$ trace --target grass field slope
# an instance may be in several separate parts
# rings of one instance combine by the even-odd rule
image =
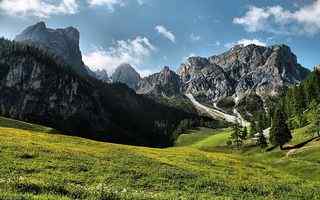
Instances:
[[[213,151],[204,151],[200,149],[215,146],[223,146],[224,140],[231,131],[227,129],[211,132],[207,129],[201,129],[197,131],[205,131],[206,136],[200,136],[195,132],[189,135],[191,139],[184,135],[177,142],[177,147],[158,149],[120,145],[98,142],[80,138],[61,135],[56,131],[49,128],[21,122],[0,117],[0,199],[35,199],[39,200],[58,199],[97,199],[102,200],[127,199],[239,199],[320,199],[319,186],[319,179],[303,177],[303,171],[295,172],[295,168],[306,166],[305,173],[310,177],[320,172],[315,170],[319,165],[318,149],[311,148],[301,152],[297,152],[291,156],[284,156],[278,152],[271,152],[265,155],[267,159],[263,157],[261,152],[257,150],[249,155],[238,153],[233,154]],[[282,164],[288,168],[282,169]]]

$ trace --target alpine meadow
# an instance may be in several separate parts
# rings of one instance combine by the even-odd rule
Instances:
[[[223,200],[315,200],[320,199],[320,63],[318,52],[320,31],[320,0],[306,1],[271,1],[151,0],[0,0],[0,200],[11,200]]]

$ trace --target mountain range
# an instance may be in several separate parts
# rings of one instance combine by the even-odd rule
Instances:
[[[256,113],[265,112],[270,104],[270,99],[275,98],[286,88],[299,83],[309,74],[309,70],[297,63],[297,58],[286,45],[276,45],[268,47],[253,45],[238,45],[224,53],[206,58],[202,57],[190,57],[180,66],[176,72],[166,66],[159,72],[142,78],[130,64],[121,64],[110,77],[104,70],[93,72],[83,63],[79,43],[80,34],[76,28],[54,29],[47,28],[43,21],[27,28],[21,33],[17,35],[14,43],[3,39],[0,44],[0,63],[1,67],[0,90],[4,95],[0,99],[1,114],[7,116],[27,121],[35,122],[54,127],[58,129],[89,137],[112,140],[116,142],[156,146],[166,145],[173,141],[174,132],[184,119],[195,121],[199,120],[199,112],[207,116],[234,123],[238,121],[254,121]]]

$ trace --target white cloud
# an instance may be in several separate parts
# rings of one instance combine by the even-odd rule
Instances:
[[[123,0],[88,0],[89,6],[93,7],[98,6],[107,6],[107,7],[110,11],[114,11],[114,7],[117,6],[125,6],[125,1]]]
[[[144,60],[150,56],[152,52],[157,49],[149,42],[148,38],[144,37],[138,37],[132,40],[121,40],[116,42],[115,45],[107,50],[101,49],[97,49],[91,52],[84,54],[83,59],[85,64],[94,70],[105,69],[109,75],[113,73],[116,67],[123,63],[128,63],[136,67],[141,64],[142,64]],[[145,70],[141,72],[146,75],[147,73]]]
[[[190,39],[193,41],[198,41],[202,38],[200,36],[193,33],[190,35]]]
[[[158,32],[160,34],[171,41],[171,42],[175,43],[175,35],[171,32],[165,27],[161,25],[157,25],[155,28]]]
[[[53,15],[69,15],[77,13],[78,11],[79,6],[76,0],[62,0],[55,4],[46,0],[4,0],[0,1],[0,10],[9,15],[14,16],[19,16],[23,17],[28,16],[33,16],[43,18],[47,18]]]
[[[303,34],[307,33],[312,35],[320,32],[320,0],[315,0],[312,4],[304,6],[293,11],[287,10],[280,6],[275,6],[262,8],[253,6],[249,7],[249,9],[244,16],[235,18],[233,19],[233,23],[241,25],[249,32],[256,32],[261,31],[274,33],[289,34]]]
[[[229,43],[228,43],[224,45],[226,48],[230,48],[236,45],[240,45],[247,46],[251,44],[254,44],[260,46],[266,46],[268,45],[264,42],[257,39],[242,39],[235,42]]]
[[[112,13],[115,9],[115,6],[119,6],[122,7],[126,6],[129,0],[87,0],[88,3],[90,7],[102,6],[106,6]],[[145,2],[142,0],[138,0],[136,1],[139,5],[143,5]]]

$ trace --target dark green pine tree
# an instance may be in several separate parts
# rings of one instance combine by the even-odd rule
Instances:
[[[250,133],[249,137],[253,138],[257,132],[256,122],[254,120],[250,125]]]
[[[239,148],[240,148],[242,144],[241,136],[241,132],[238,124],[236,124],[235,126],[234,124],[233,131],[231,134],[231,139],[232,143],[236,145],[238,149]]]
[[[243,140],[247,139],[248,133],[247,127],[244,127],[242,131],[240,133],[240,139]]]
[[[314,118],[315,123],[317,136],[320,137],[320,108],[315,108],[315,112],[314,116],[315,120]]]
[[[306,109],[306,104],[304,96],[305,97],[304,91],[302,86],[298,86],[296,87],[295,87],[294,91],[295,99],[294,104],[295,114],[300,115],[302,115],[304,110]]]
[[[262,148],[263,149],[267,147],[268,145],[267,140],[263,133],[260,132],[258,136],[257,145],[258,146]]]
[[[283,145],[290,141],[292,138],[291,132],[286,122],[286,118],[284,113],[282,110],[278,109],[277,109],[274,114],[274,116],[272,120],[272,124],[270,132],[270,143],[274,145],[279,145],[281,149],[283,149]]]

